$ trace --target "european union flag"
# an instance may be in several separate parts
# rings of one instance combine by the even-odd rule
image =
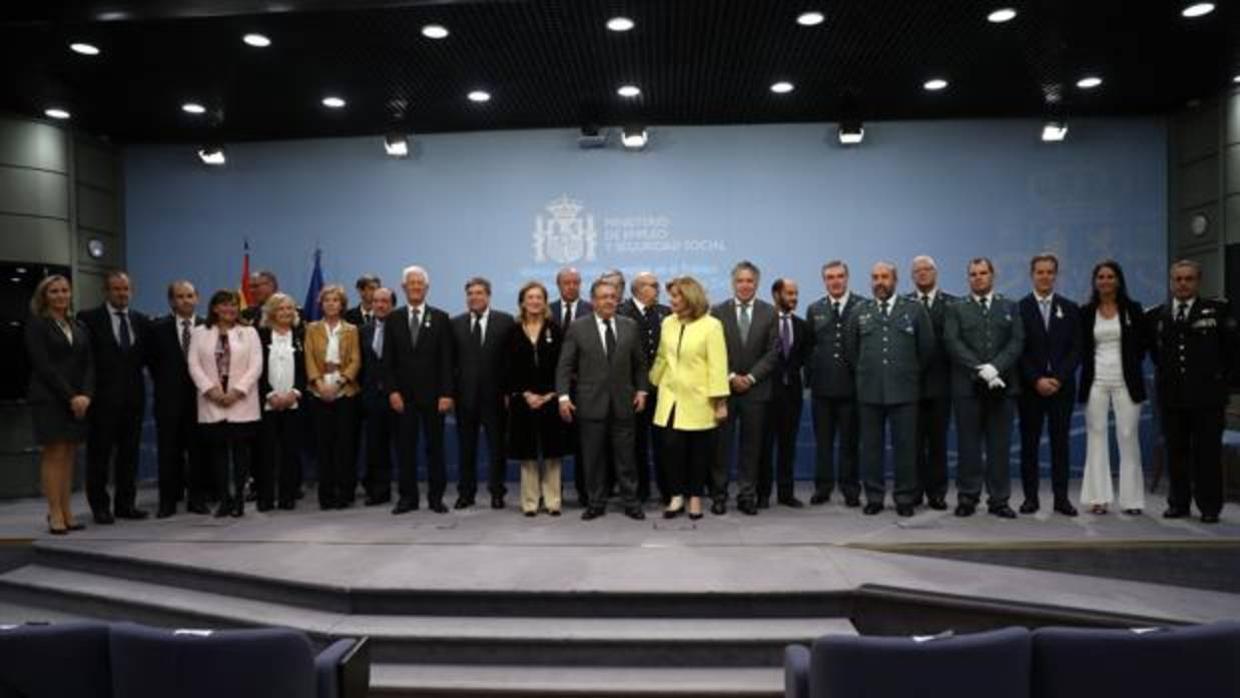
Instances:
[[[321,250],[316,249],[314,257],[314,266],[305,301],[303,306],[304,320],[313,321],[321,319],[322,313],[318,301],[318,297],[324,285],[321,263]]]

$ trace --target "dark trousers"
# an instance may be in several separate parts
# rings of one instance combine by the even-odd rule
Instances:
[[[627,508],[638,505],[636,493],[637,484],[635,467],[633,462],[634,448],[634,422],[632,418],[622,419],[611,415],[607,419],[596,420],[584,419],[578,420],[581,443],[585,465],[585,475],[590,507],[605,508],[609,495],[607,453],[611,452],[615,470],[615,479],[622,505]]]
[[[1001,393],[987,393],[977,396],[955,397],[953,407],[956,413],[958,462],[957,479],[957,498],[960,503],[976,506],[979,501],[984,480],[988,496],[988,507],[1006,506],[1010,496],[1009,454],[1013,411],[1012,399]],[[985,465],[981,456],[985,448]]]
[[[261,426],[261,456],[254,459],[254,477],[258,503],[269,505],[278,499],[282,503],[294,503],[301,481],[301,467],[300,453],[303,434],[303,415],[300,408],[277,411],[264,411]]]
[[[456,415],[456,421],[460,462],[458,470],[458,496],[471,500],[476,496],[478,484],[477,466],[479,437],[484,434],[486,443],[488,490],[492,496],[502,496],[507,492],[505,486],[507,463],[504,455],[505,433],[505,417],[503,405],[497,399],[494,404],[486,406],[481,409],[459,410]]]
[[[567,451],[573,454],[573,476],[574,488],[578,498],[583,504],[589,503],[589,491],[586,482],[584,460],[581,443],[579,422],[575,420],[567,425],[565,430]]]
[[[369,497],[379,500],[390,499],[393,474],[392,447],[393,438],[398,429],[398,415],[390,409],[388,394],[368,393],[362,397],[363,404],[366,463],[365,488]]]
[[[1223,408],[1189,408],[1163,407],[1161,415],[1165,439],[1169,472],[1169,490],[1168,503],[1170,507],[1188,510],[1194,501],[1202,515],[1219,515],[1223,505],[1223,478],[1221,460],[1221,442],[1225,421]]]
[[[637,498],[643,502],[650,498],[652,492],[651,485],[651,473],[653,465],[653,478],[661,499],[665,503],[670,497],[662,444],[663,430],[653,424],[654,407],[657,403],[657,391],[651,389],[646,400],[646,409],[635,415],[635,466],[637,470]]]
[[[856,422],[856,403],[854,398],[833,398],[813,397],[813,420],[816,445],[815,493],[829,496],[837,483],[846,500],[857,500],[861,490],[858,465],[859,437]],[[838,460],[835,454],[838,441]]]
[[[796,387],[776,383],[773,387],[773,395],[769,408],[769,420],[765,432],[764,454],[756,487],[758,500],[769,500],[774,483],[777,488],[777,497],[781,502],[794,496],[794,469],[798,436],[803,405],[802,392]]]
[[[896,505],[913,505],[916,499],[917,485],[915,459],[915,445],[917,421],[917,403],[885,405],[860,403],[858,407],[858,418],[860,429],[860,451],[862,476],[867,503],[885,504],[886,482],[884,465],[886,448],[885,432],[889,431],[891,437],[894,487],[893,498]]]
[[[230,505],[239,503],[244,500],[246,479],[248,478],[251,464],[251,454],[257,423],[244,423],[219,422],[202,425],[202,432],[209,454],[216,491],[220,499],[221,505]]]
[[[717,451],[710,478],[711,498],[717,501],[726,501],[728,497],[729,472],[732,461],[736,457],[737,502],[756,502],[758,477],[766,458],[763,451],[767,414],[767,403],[733,398],[728,401],[728,418],[717,428],[716,441]],[[739,451],[737,446],[739,432]]]
[[[1021,456],[1020,466],[1024,497],[1026,501],[1039,502],[1039,454],[1043,424],[1046,423],[1050,446],[1052,490],[1055,502],[1068,502],[1069,464],[1069,434],[1071,418],[1075,403],[1075,390],[1062,389],[1053,396],[1045,397],[1039,395],[1030,388],[1020,396],[1018,403],[1020,424]]]
[[[662,461],[666,469],[667,490],[661,490],[670,496],[701,497],[704,493],[711,462],[715,457],[715,429],[687,431],[673,428],[673,422],[669,419],[669,426],[663,430],[662,439],[664,454]]]
[[[917,481],[915,501],[923,496],[927,499],[945,499],[948,490],[947,441],[951,410],[951,398],[944,396],[919,400],[917,413],[916,458]]]
[[[213,488],[211,469],[206,459],[194,407],[191,403],[187,409],[156,414],[156,429],[159,497],[160,505],[166,507],[173,506],[187,496],[189,503],[202,504],[211,498],[209,494]]]
[[[355,437],[353,430],[356,423],[357,397],[339,397],[329,402],[311,396],[310,401],[311,413],[316,435],[316,450],[318,481],[318,498],[321,507],[330,507],[353,502],[355,489],[348,485],[353,480],[348,473],[355,469],[356,455]]]
[[[439,413],[435,404],[419,406],[406,396],[404,412],[398,416],[398,447],[399,459],[398,486],[400,499],[417,502],[419,497],[417,474],[417,453],[421,435],[426,437],[428,502],[442,502],[446,486],[446,471],[444,453],[444,416]]]
[[[135,508],[136,490],[136,477],[141,433],[142,411],[135,406],[100,405],[92,405],[87,444],[86,487],[87,498],[92,511],[110,511],[113,504],[107,489],[109,466],[113,466],[114,502],[117,512]]]

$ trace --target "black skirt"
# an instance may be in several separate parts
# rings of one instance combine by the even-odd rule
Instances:
[[[34,437],[37,444],[44,445],[61,442],[80,443],[86,439],[88,428],[88,420],[75,418],[67,403],[40,402],[30,403]]]

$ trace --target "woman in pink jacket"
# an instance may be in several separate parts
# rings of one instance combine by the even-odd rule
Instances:
[[[211,297],[206,323],[194,329],[187,357],[189,371],[198,391],[197,415],[209,453],[220,503],[215,513],[216,517],[232,516],[239,517],[244,514],[244,487],[249,467],[251,445],[261,418],[257,385],[263,366],[260,338],[254,328],[239,324],[239,297],[233,290],[218,290]]]

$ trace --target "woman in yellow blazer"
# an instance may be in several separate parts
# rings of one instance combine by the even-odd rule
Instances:
[[[727,417],[727,398],[729,393],[727,352],[722,324],[708,313],[709,306],[703,286],[690,276],[673,278],[667,285],[672,313],[662,321],[660,343],[649,376],[651,384],[659,388],[653,423],[665,429],[663,441],[663,459],[672,496],[663,518],[673,518],[684,511],[687,495],[689,519],[702,518],[701,498],[714,449],[713,436],[716,425]]]
[[[318,300],[323,319],[307,324],[305,340],[305,357],[307,386],[311,394],[310,407],[317,443],[318,497],[321,510],[346,508],[353,503],[356,486],[356,440],[358,375],[361,364],[359,333],[356,327],[342,319],[347,300],[344,288],[339,285],[328,285],[320,292]]]

